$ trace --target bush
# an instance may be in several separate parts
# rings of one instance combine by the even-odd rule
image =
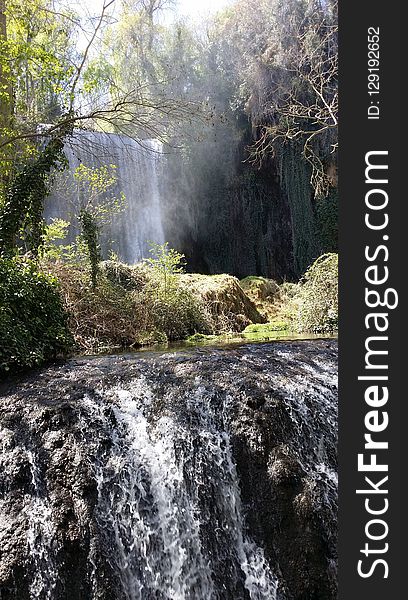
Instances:
[[[81,268],[59,262],[51,265],[60,282],[64,306],[68,315],[70,329],[74,337],[76,348],[81,353],[90,354],[111,351],[117,349],[128,348],[139,345],[139,337],[145,338],[145,332],[152,330],[152,320],[142,300],[137,292],[125,288],[116,280],[111,280],[114,267],[108,269],[102,268],[95,290],[88,276]]]
[[[338,329],[338,254],[329,253],[321,256],[312,264],[306,272],[300,283],[299,290],[296,300],[298,307],[296,329],[301,332],[326,333],[330,333]]]
[[[0,375],[27,367],[38,366],[48,360],[64,354],[69,350],[72,341],[67,326],[67,322],[59,292],[56,278],[38,270],[36,263],[30,260],[15,257],[11,259],[0,259]]]
[[[119,286],[128,291],[142,291],[147,282],[147,278],[146,267],[142,264],[132,265],[132,266],[122,263],[117,260],[109,260],[101,262],[100,267],[101,273],[105,275],[108,280],[113,284]]]
[[[144,265],[129,266],[115,261],[107,261],[102,264],[97,286],[94,290],[89,279],[81,268],[59,262],[52,263],[52,267],[60,282],[63,300],[69,319],[69,325],[79,352],[89,354],[104,352],[181,339],[197,331],[209,332],[206,312],[201,302],[193,297],[191,293],[175,286],[165,293],[149,268]]]
[[[169,247],[167,243],[160,245],[152,243],[150,251],[152,257],[145,260],[149,282],[145,288],[145,295],[147,304],[150,308],[154,326],[159,331],[163,332],[170,341],[183,339],[195,333],[212,333],[212,328],[210,322],[210,317],[205,308],[204,304],[199,297],[193,295],[192,291],[181,285],[181,276],[184,272],[184,255]]]
[[[212,333],[211,321],[201,301],[194,297],[190,291],[182,288],[177,288],[171,294],[155,297],[151,294],[148,304],[150,307],[152,318],[156,329],[166,334],[169,341],[180,340],[199,332],[206,334]]]

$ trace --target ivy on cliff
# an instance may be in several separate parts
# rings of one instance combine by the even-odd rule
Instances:
[[[36,257],[43,241],[44,227],[43,211],[44,201],[49,191],[52,175],[57,170],[62,170],[66,165],[66,158],[64,152],[64,141],[68,134],[67,130],[62,130],[41,149],[36,158],[28,162],[18,170],[6,193],[4,201],[0,209],[0,254],[12,254],[20,241]]]

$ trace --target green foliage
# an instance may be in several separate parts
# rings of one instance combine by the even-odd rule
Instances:
[[[0,264],[0,376],[27,367],[39,366],[44,362],[68,351],[72,343],[72,339],[67,329],[66,315],[63,308],[56,278],[39,271],[37,265],[32,261],[19,258],[2,258]]]
[[[51,178],[54,171],[63,169],[66,165],[66,159],[64,153],[64,140],[69,131],[63,131],[50,141],[34,160],[27,161],[25,165],[19,170],[6,193],[5,199],[0,208],[0,254],[12,253],[20,239],[28,249],[36,256],[43,242],[44,228],[43,210],[45,197],[48,195]]]
[[[316,203],[316,208],[317,220],[320,232],[320,236],[322,241],[323,247],[326,252],[337,252],[338,246],[338,195],[337,190],[332,190],[330,194],[325,198],[319,198]]]
[[[167,293],[166,296],[157,296],[151,289],[147,291],[148,304],[149,304],[154,325],[157,330],[164,332],[170,341],[183,339],[197,332],[204,333],[212,333],[211,320],[203,303],[188,290],[181,288],[174,288],[171,294]]]
[[[53,218],[49,224],[45,225],[43,239],[43,245],[41,251],[41,258],[46,261],[51,260],[61,260],[65,259],[72,254],[73,249],[72,245],[63,244],[61,243],[66,237],[70,223],[65,220],[57,218]]]
[[[72,10],[66,12],[67,18],[63,18],[61,13],[53,9],[51,0],[6,0],[7,38],[3,43],[4,47],[1,57],[9,57],[3,62],[8,71],[8,78],[12,85],[14,94],[14,109],[17,116],[22,115],[30,122],[50,122],[50,117],[58,114],[64,99],[67,83],[74,72],[72,61],[73,47],[70,39],[75,17]]]
[[[150,243],[150,252],[152,257],[145,260],[146,264],[150,267],[153,286],[156,292],[158,298],[168,299],[178,290],[178,275],[184,272],[184,255],[174,249],[170,248],[168,242],[161,245],[154,243]]]
[[[82,164],[74,171],[74,180],[77,187],[77,192],[81,199],[79,214],[72,216],[78,219],[81,233],[72,244],[64,245],[60,243],[65,237],[70,223],[60,219],[55,220],[49,225],[45,227],[44,236],[44,248],[42,254],[43,260],[62,260],[73,266],[81,266],[85,261],[89,264],[92,286],[95,291],[98,282],[99,266],[102,258],[99,240],[101,229],[116,214],[122,211],[125,205],[125,197],[123,193],[115,194],[115,188],[117,181],[116,166],[112,164],[99,167],[90,167]]]
[[[149,274],[149,281],[145,291],[151,308],[151,312],[155,328],[165,333],[169,340],[182,339],[196,332],[210,333],[211,329],[208,316],[202,303],[185,287],[180,286],[180,274],[184,272],[184,255],[172,249],[167,242],[161,245],[153,243],[150,244],[152,257],[145,260]]]
[[[69,83],[75,73],[74,62],[74,37],[72,33],[75,26],[75,17],[72,10],[56,11],[51,0],[7,0],[0,11],[0,201],[4,199],[11,182],[16,179],[21,170],[21,165],[29,164],[42,152],[37,142],[38,125],[42,123],[57,124],[61,116],[69,111]]]
[[[100,225],[107,224],[113,215],[118,214],[124,210],[126,199],[123,192],[118,195],[115,192],[115,187],[117,183],[116,165],[112,164],[95,167],[90,167],[81,163],[74,171],[74,179],[77,185],[78,194],[82,197],[82,208],[90,213],[97,220]]]
[[[74,172],[74,179],[76,196],[80,197],[80,208],[78,214],[72,214],[72,220],[79,223],[80,234],[76,238],[74,242],[67,244],[62,243],[66,237],[71,223],[62,219],[54,219],[44,227],[43,240],[41,251],[42,260],[62,260],[73,266],[82,266],[89,265],[92,284],[96,288],[99,269],[99,264],[102,259],[99,240],[102,227],[125,208],[125,197],[123,193],[117,194],[115,188],[117,182],[116,165],[104,165],[100,167],[91,167],[81,164]]]
[[[99,263],[101,260],[101,252],[99,242],[99,227],[94,216],[88,210],[82,209],[79,215],[79,220],[81,225],[82,235],[87,248],[88,256],[90,265],[92,286],[96,289],[97,282],[97,278],[99,271]]]
[[[297,305],[296,327],[299,332],[329,333],[338,329],[338,254],[330,253],[321,256],[309,267],[300,283],[299,291],[295,300]]]

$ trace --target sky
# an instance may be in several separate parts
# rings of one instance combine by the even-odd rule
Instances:
[[[176,9],[178,14],[194,18],[214,13],[229,4],[233,0],[176,0]],[[78,6],[85,8],[90,13],[97,14],[103,5],[104,0],[86,0],[82,2],[78,2]],[[115,1],[119,4],[119,0]]]
[[[201,14],[210,14],[214,13],[230,3],[228,0],[178,0],[178,13],[194,17]]]
[[[200,21],[222,9],[232,3],[234,0],[175,0],[175,10],[168,9],[162,13],[164,18],[164,22],[171,22],[173,18],[184,16],[193,21]],[[61,5],[67,7],[72,7],[86,18],[91,16],[93,17],[99,15],[104,4],[110,0],[61,0]],[[89,32],[86,34],[80,34],[78,42],[78,49],[82,50],[86,47],[94,28],[89,23],[85,28]],[[109,11],[115,13],[116,7],[119,8],[121,3],[120,0],[116,0]]]

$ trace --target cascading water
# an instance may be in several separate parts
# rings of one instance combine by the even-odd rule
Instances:
[[[6,393],[0,404],[3,447],[0,482],[1,506],[0,548],[6,550],[0,559],[1,600],[286,600],[300,599],[335,600],[336,426],[336,349],[334,341],[243,346],[233,350],[198,350],[184,353],[124,356],[72,361],[65,366],[44,369],[33,382],[30,378]]]
[[[74,180],[73,173],[81,163],[91,168],[98,168],[105,165],[115,165],[116,186],[111,190],[118,195],[123,193],[125,197],[125,209],[112,217],[109,225],[104,227],[102,234],[102,246],[105,256],[110,248],[125,262],[133,264],[148,256],[150,241],[161,245],[164,241],[161,204],[161,177],[164,161],[162,143],[154,139],[137,141],[123,135],[82,131],[76,132],[73,139],[66,144],[65,151],[69,164],[69,172],[57,177],[55,186],[46,204],[45,216],[48,221],[52,218],[62,218],[71,222],[81,207],[86,201]],[[71,231],[71,237],[77,232],[74,225]]]
[[[264,558],[263,553],[245,534],[238,479],[228,434],[225,429],[223,405],[219,416],[208,403],[209,397],[206,388],[199,385],[186,404],[186,421],[181,423],[178,416],[166,411],[161,415],[157,411],[156,400],[148,381],[143,376],[124,387],[114,388],[92,400],[89,396],[84,399],[82,418],[106,432],[113,443],[108,452],[101,452],[99,445],[85,435],[98,484],[98,500],[97,517],[100,528],[112,543],[110,561],[114,572],[119,573],[121,597],[131,600],[146,598],[181,600],[209,600],[221,598],[222,587],[234,598],[247,596],[254,600],[268,599],[275,600],[277,583]],[[213,575],[228,564],[232,577],[217,585]],[[201,534],[208,525],[215,529],[214,545],[210,550]],[[108,418],[105,410],[113,409]]]

